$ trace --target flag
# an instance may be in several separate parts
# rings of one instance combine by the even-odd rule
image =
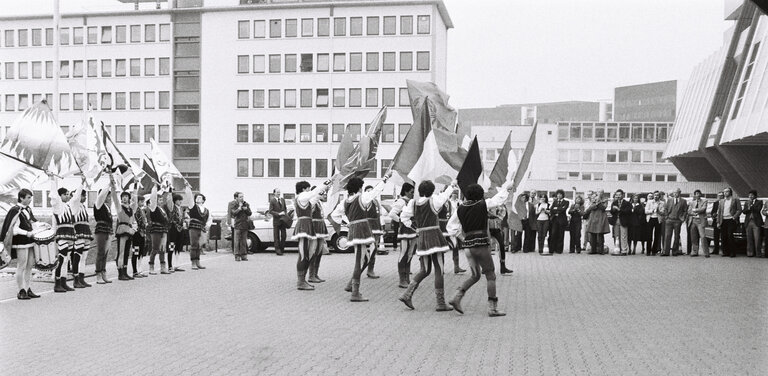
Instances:
[[[490,183],[491,187],[500,187],[507,181],[511,180],[512,174],[517,168],[517,159],[514,153],[511,149],[511,131],[507,137],[504,145],[501,151],[490,175]]]
[[[109,134],[104,128],[102,123],[102,128],[104,143],[104,148],[106,153],[110,158],[112,162],[112,171],[118,173],[117,183],[121,186],[123,190],[128,190],[133,183],[141,181],[145,173],[142,168],[125,156],[119,149]]]
[[[525,149],[520,159],[519,165],[517,167],[511,180],[513,181],[513,188],[515,189],[519,188],[520,184],[526,177],[532,156],[535,148],[535,144],[536,134],[538,126],[538,122],[535,122],[530,136]]]
[[[428,98],[432,102],[433,106],[432,116],[436,119],[436,128],[441,128],[452,133],[456,133],[456,128],[458,113],[453,107],[448,104],[449,96],[445,93],[433,82],[422,82],[410,80],[406,80],[413,118],[417,119],[420,111],[418,110]]]
[[[150,139],[151,145],[151,160],[160,182],[168,181],[176,192],[181,192],[183,197],[182,206],[191,207],[194,205],[193,192],[192,194],[191,186],[176,167],[165,154],[154,139]]]
[[[8,205],[5,207],[0,206],[0,212],[6,211],[17,202],[17,193],[19,189],[24,188],[31,189],[36,180],[44,177],[43,173],[38,169],[0,153],[0,203],[4,203]]]
[[[103,170],[103,166],[100,162],[105,155],[101,137],[101,133],[97,133],[93,121],[92,113],[90,111],[86,114],[87,120],[82,121],[76,126],[71,129],[66,135],[70,150],[78,166],[84,177],[90,180],[95,180]]]
[[[483,173],[483,168],[482,161],[476,136],[472,142],[462,166],[459,171],[457,177],[457,182],[459,187],[462,192],[465,192],[467,186],[478,183],[478,179]]]
[[[142,158],[141,163],[141,167],[143,174],[140,180],[140,187],[138,191],[138,195],[145,195],[151,193],[151,188],[155,185],[159,185],[159,178],[150,158],[145,154]]]

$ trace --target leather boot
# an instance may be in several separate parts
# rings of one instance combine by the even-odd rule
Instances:
[[[377,275],[376,276],[374,269],[374,264],[369,264],[368,266],[367,273],[367,277],[371,279],[377,279],[381,277]]]
[[[308,284],[305,278],[307,273],[308,272],[304,271],[302,272],[297,272],[297,279],[298,277],[297,285],[297,289],[300,290],[314,290],[314,286]]]
[[[399,274],[399,283],[398,287],[403,288],[408,288],[409,282],[408,284],[407,274],[404,272],[400,271]]]
[[[151,263],[149,265],[149,274],[151,275],[155,275],[158,273],[155,270],[154,265],[155,264]]]
[[[196,263],[196,260],[191,260],[191,270],[197,270],[199,269]]]
[[[202,270],[202,269],[206,269],[206,267],[205,267],[200,264],[200,260],[195,260],[194,264],[197,266],[197,269]]]
[[[408,286],[406,290],[403,294],[399,299],[402,302],[409,308],[413,311],[415,309],[412,303],[412,298],[413,294],[418,287],[419,283],[413,282],[408,285]]]
[[[344,290],[344,291],[348,292],[352,292],[353,290],[353,285],[352,287],[353,281],[354,280],[350,279]]]
[[[84,288],[86,287],[82,282],[80,278],[81,275],[80,274],[73,276],[73,287],[76,289],[80,288]]]
[[[171,274],[168,270],[165,263],[161,263],[161,269],[160,274]]]
[[[108,279],[107,279],[105,270],[101,272],[101,277],[105,284],[106,283],[112,283],[112,281]]]
[[[26,291],[29,298],[40,298],[41,296],[34,293],[31,289],[32,288],[28,288]]]
[[[127,271],[128,266],[124,266],[123,269],[124,274],[127,278],[129,280],[134,280],[134,276],[133,278]]]
[[[466,272],[466,270],[461,268],[459,265],[459,258],[457,257],[455,258],[453,258],[454,266],[454,273],[456,274],[460,274]]]
[[[60,278],[61,282],[61,287],[62,287],[67,291],[74,291],[74,288],[71,287],[67,285],[67,279],[66,277],[62,277]]]
[[[498,298],[488,298],[488,315],[491,317],[505,316],[507,314],[497,309],[497,306]]]
[[[54,292],[59,293],[63,293],[67,292],[67,290],[61,286],[61,278],[56,278],[54,282],[55,284],[54,288]]]
[[[507,268],[504,261],[500,262],[500,274],[505,275],[513,273],[513,271]]]
[[[436,307],[436,311],[440,312],[447,311],[453,311],[453,308],[447,305],[446,306],[445,300],[444,289],[435,289],[436,299],[437,304]]]
[[[310,262],[309,269],[309,276],[307,280],[308,282],[317,283],[321,283],[326,281],[324,280],[319,278],[318,273],[317,266],[314,262]]]
[[[127,276],[127,272],[126,269],[122,268],[118,268],[118,280],[124,281],[128,280]]]
[[[352,286],[352,292],[351,296],[350,301],[355,302],[365,302],[369,300],[365,298],[364,298],[359,291],[360,284],[360,280],[354,280],[351,282]]]
[[[458,288],[456,293],[453,298],[449,301],[449,304],[458,312],[462,314],[464,313],[463,309],[461,306],[461,301],[464,296],[465,292],[460,288]]]
[[[22,289],[18,292],[17,297],[17,299],[22,300],[28,300],[32,299],[28,296],[27,290]]]
[[[92,287],[92,285],[86,282],[85,279],[84,273],[79,273],[77,277],[79,278],[80,282],[81,285],[85,287]]]

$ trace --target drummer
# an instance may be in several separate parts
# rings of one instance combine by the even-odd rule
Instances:
[[[17,284],[19,291],[16,297],[21,300],[27,300],[41,297],[30,290],[30,284],[32,269],[35,263],[35,244],[33,238],[33,224],[36,220],[31,210],[30,205],[34,194],[28,189],[24,188],[19,191],[17,197],[18,203],[9,210],[5,218],[0,235],[0,240],[3,241],[5,249],[11,250],[12,257],[15,255],[18,260],[16,276]]]
[[[56,241],[58,250],[54,280],[55,284],[54,288],[54,292],[61,293],[75,290],[66,284],[66,273],[62,278],[61,271],[62,267],[66,267],[69,257],[74,253],[76,237],[74,227],[75,219],[73,213],[73,204],[78,200],[73,200],[72,197],[78,197],[82,194],[83,188],[82,183],[74,192],[74,194],[63,187],[59,188],[57,180],[52,174],[48,174],[51,182],[51,188],[50,192],[57,192],[59,196],[51,195],[51,205],[56,227]],[[75,274],[73,284],[75,288],[82,288],[86,287],[81,281],[79,275]]]

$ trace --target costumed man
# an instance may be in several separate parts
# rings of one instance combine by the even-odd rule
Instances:
[[[169,220],[166,245],[166,251],[168,263],[168,271],[172,273],[186,271],[182,268],[173,266],[173,257],[174,253],[178,254],[182,250],[183,246],[184,213],[184,209],[181,205],[183,198],[181,195],[174,193],[171,188],[166,194],[165,205],[166,214]]]
[[[459,238],[470,265],[471,275],[457,290],[456,294],[448,303],[460,313],[464,313],[461,301],[467,290],[479,281],[481,274],[485,275],[487,283],[488,305],[488,315],[494,317],[507,315],[497,309],[498,298],[496,294],[496,279],[490,245],[490,240],[487,230],[489,212],[505,202],[512,187],[512,182],[505,182],[499,189],[497,194],[489,199],[484,199],[484,190],[479,184],[470,184],[464,193],[465,200],[449,220],[448,229],[451,234]]]
[[[317,283],[325,282],[326,281],[318,276],[320,262],[323,255],[329,253],[327,246],[327,240],[329,236],[324,214],[323,205],[327,200],[327,190],[323,190],[319,196],[319,200],[312,205],[312,220],[313,230],[316,237],[315,248],[313,256],[310,258],[308,282]],[[310,189],[315,190],[314,186]]]
[[[349,244],[355,248],[355,264],[352,278],[345,289],[345,291],[351,292],[350,302],[362,302],[369,301],[360,294],[360,278],[363,269],[367,268],[373,249],[374,238],[370,228],[367,211],[373,200],[380,194],[392,173],[388,172],[383,178],[371,191],[361,192],[364,183],[362,179],[354,177],[349,180],[346,186],[348,198],[334,209],[331,216],[332,220],[340,225],[345,215],[348,219],[348,232]]]
[[[506,208],[502,205],[501,205],[489,210],[488,216],[489,232],[490,236],[494,238],[498,244],[500,268],[500,274],[505,275],[513,273],[514,272],[506,267],[506,249],[504,239],[503,223],[506,219]]]
[[[438,223],[438,212],[457,188],[455,184],[438,195],[434,196],[435,185],[429,180],[425,180],[420,183],[418,188],[419,198],[410,202],[403,210],[401,217],[402,222],[405,226],[414,228],[418,234],[416,253],[420,258],[421,268],[399,300],[405,304],[408,308],[413,309],[412,298],[413,294],[421,282],[431,273],[433,266],[435,270],[435,280],[434,285],[437,305],[435,311],[450,311],[454,309],[446,305],[444,295],[444,284],[442,258],[442,253],[450,249]]]
[[[115,231],[118,249],[117,256],[118,280],[132,280],[135,278],[127,273],[127,266],[129,257],[132,253],[133,237],[138,228],[135,217],[135,214],[138,208],[137,185],[135,183],[133,192],[129,192],[125,191],[120,194],[120,204],[116,206],[118,223]]]
[[[455,238],[450,235],[447,231],[447,223],[453,212],[456,209],[458,201],[458,192],[454,191],[449,200],[443,205],[438,213],[439,225],[442,232],[448,244],[452,251],[454,270],[454,274],[461,274],[467,271],[464,269],[460,268],[459,261],[459,250]],[[450,187],[446,185],[445,189],[449,189]]]
[[[150,254],[149,265],[150,266],[149,275],[157,275],[154,266],[155,256],[158,255],[161,266],[160,274],[170,274],[166,266],[165,256],[169,219],[166,212],[163,208],[165,205],[165,196],[158,194],[158,187],[156,186],[151,189],[149,202],[147,206],[150,214],[149,217],[151,223],[148,228],[151,238],[151,243],[152,249]],[[163,190],[170,189],[166,185]]]
[[[115,191],[115,182],[113,174],[109,172],[110,185],[99,190],[95,204],[93,208],[93,213],[96,224],[94,231],[94,235],[97,245],[96,272],[97,280],[97,284],[105,284],[113,282],[106,277],[106,265],[110,236],[113,232],[113,222],[112,213],[110,208],[113,202],[117,205],[117,195]]]
[[[298,242],[299,249],[296,267],[297,273],[297,290],[314,290],[314,286],[307,283],[306,276],[310,265],[310,261],[314,256],[316,249],[316,237],[312,220],[312,214],[315,204],[319,201],[321,193],[328,189],[330,181],[326,181],[324,185],[310,189],[311,185],[306,181],[298,181],[295,186],[297,196],[296,199],[295,214],[297,218],[294,228],[294,233],[291,239]]]
[[[142,196],[138,196],[137,201],[137,208],[134,214],[134,218],[136,225],[136,230],[133,235],[132,240],[132,245],[133,243],[131,262],[134,278],[142,278],[147,277],[146,272],[141,271],[143,260],[146,254],[148,248],[146,243],[147,235],[147,219],[145,203],[145,198]]]
[[[207,208],[204,206],[206,198],[203,194],[199,193],[194,196],[195,205],[189,210],[189,219],[190,256],[191,266],[192,270],[207,269],[200,264],[201,243],[200,241],[203,232],[207,232],[212,222],[212,218]]]
[[[90,224],[90,218],[88,212],[86,203],[87,197],[87,192],[83,189],[78,200],[77,196],[70,201],[74,218],[74,227],[76,238],[74,245],[74,252],[71,259],[72,271],[73,276],[76,276],[87,288],[92,286],[85,282],[85,276],[84,274],[87,257],[91,243],[94,239]]]
[[[374,238],[374,250],[369,261],[367,271],[366,273],[368,278],[375,279],[381,278],[375,274],[374,268],[377,254],[379,249],[379,245],[381,238],[384,233],[382,229],[380,216],[381,210],[381,206],[378,199],[374,199],[367,210],[369,225]],[[363,191],[369,192],[374,188],[368,184]]]
[[[32,212],[30,206],[34,194],[28,189],[21,189],[17,195],[17,204],[10,208],[5,218],[2,229],[0,232],[0,238],[3,242],[5,250],[9,250],[12,258],[18,258],[16,275],[16,279],[19,290],[17,298],[21,300],[27,300],[40,297],[31,290],[30,283],[32,271],[36,261],[35,256],[35,243],[33,239],[33,228],[32,223],[37,221]]]
[[[54,275],[54,292],[61,293],[75,290],[66,284],[66,272],[62,278],[62,267],[66,268],[68,262],[69,256],[74,256],[75,243],[77,239],[74,227],[75,219],[73,213],[79,205],[76,205],[75,202],[79,203],[79,198],[83,191],[83,187],[81,184],[74,193],[69,191],[64,187],[59,188],[56,178],[51,174],[48,175],[51,182],[51,188],[50,192],[57,192],[59,195],[50,195],[50,199],[52,211],[56,226],[56,242],[58,250],[57,260],[57,264]],[[87,287],[84,281],[81,281],[79,273],[74,275],[73,287],[78,288],[83,288]]]
[[[411,261],[414,254],[417,234],[412,228],[404,226],[400,220],[400,216],[404,207],[413,199],[414,193],[414,186],[409,183],[404,183],[400,192],[400,196],[393,205],[389,215],[393,222],[393,227],[397,228],[395,236],[400,243],[398,264],[399,284],[399,288],[407,288],[410,283],[410,273]]]

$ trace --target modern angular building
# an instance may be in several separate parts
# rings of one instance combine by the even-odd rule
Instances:
[[[764,190],[768,185],[768,176],[764,166],[768,165],[768,48],[768,15],[757,4],[749,0],[727,0],[725,7],[725,19],[733,24],[725,33],[723,47],[698,64],[692,73],[676,118],[676,125],[663,157],[669,158],[688,180],[721,180],[732,186],[739,195],[746,195],[750,189]]]

